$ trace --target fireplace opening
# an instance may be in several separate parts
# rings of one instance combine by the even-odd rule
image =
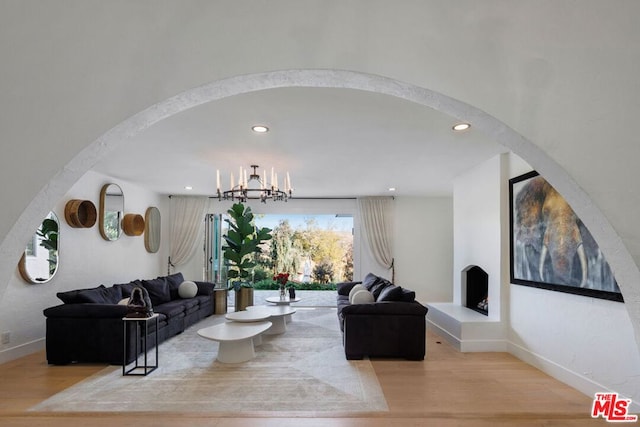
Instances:
[[[469,266],[462,271],[462,279],[463,295],[464,299],[463,303],[466,307],[482,314],[488,316],[489,307],[488,292],[488,275],[482,268],[475,266]]]

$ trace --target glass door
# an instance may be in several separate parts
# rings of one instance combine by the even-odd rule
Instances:
[[[205,280],[213,282],[219,287],[223,287],[226,280],[226,275],[223,271],[222,254],[222,214],[207,214],[205,222]]]

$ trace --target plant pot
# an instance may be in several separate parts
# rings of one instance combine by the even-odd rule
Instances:
[[[246,310],[247,307],[253,305],[254,288],[241,287],[239,291],[235,291],[235,311],[241,311]]]

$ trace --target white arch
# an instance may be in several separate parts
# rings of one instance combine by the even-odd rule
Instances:
[[[636,342],[640,348],[640,290],[634,285],[640,282],[640,273],[633,259],[620,238],[603,214],[593,203],[588,196],[558,164],[535,145],[497,119],[472,106],[430,90],[389,78],[352,71],[321,69],[305,69],[301,70],[285,70],[238,76],[219,80],[184,92],[156,104],[129,118],[107,132],[79,153],[41,189],[10,230],[0,245],[0,277],[6,278],[0,282],[0,295],[4,294],[19,257],[24,249],[24,243],[50,209],[71,187],[82,175],[93,167],[97,161],[123,143],[129,137],[137,134],[165,118],[199,105],[233,96],[265,89],[292,87],[333,88],[356,89],[393,96],[425,106],[466,121],[495,141],[505,146],[525,160],[543,175],[567,200],[595,237],[614,271],[635,331]]]

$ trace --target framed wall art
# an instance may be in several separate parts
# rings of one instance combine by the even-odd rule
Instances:
[[[591,234],[561,195],[541,176],[534,171],[509,180],[510,220],[511,283],[522,285],[622,302],[623,298],[611,269]]]

